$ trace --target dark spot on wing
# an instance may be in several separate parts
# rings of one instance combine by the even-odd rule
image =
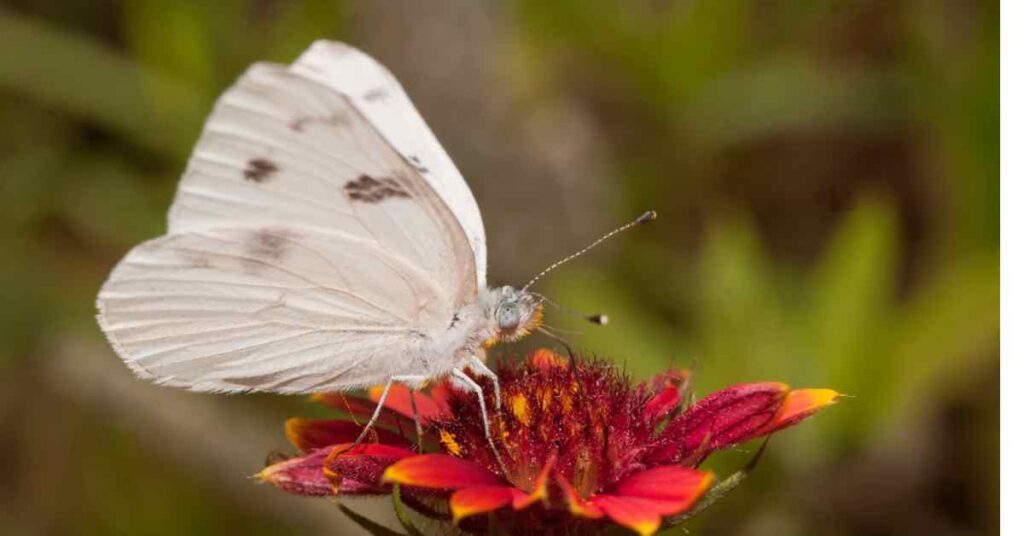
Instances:
[[[388,96],[387,90],[381,87],[377,87],[369,91],[363,95],[363,99],[367,101],[374,101],[385,100]]]
[[[449,328],[450,329],[454,328],[457,323],[459,322],[460,318],[458,312],[456,312],[453,316],[453,317],[450,323]]]
[[[273,162],[264,158],[254,158],[249,161],[246,168],[243,171],[243,175],[246,180],[258,183],[262,183],[279,170],[278,166]]]
[[[251,256],[260,259],[277,261],[284,257],[287,251],[288,244],[290,237],[288,232],[280,230],[268,229],[261,229],[252,233],[246,244],[247,253]]]
[[[410,198],[411,196],[398,181],[390,177],[373,178],[363,173],[356,179],[345,184],[343,188],[344,192],[351,200],[369,203],[377,203],[390,198]]]
[[[420,173],[425,173],[429,172],[429,169],[423,165],[418,156],[414,155],[408,155],[407,159],[414,169]]]
[[[347,126],[351,123],[351,119],[345,111],[339,111],[327,116],[308,116],[298,117],[289,123],[289,128],[296,132],[304,132],[306,127],[312,124],[321,124],[329,126]]]

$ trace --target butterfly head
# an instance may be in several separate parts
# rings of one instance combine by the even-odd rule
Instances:
[[[523,337],[541,325],[543,317],[543,307],[541,302],[531,293],[509,286],[489,290],[488,303],[486,308],[488,317],[495,327],[495,335],[488,343],[493,344],[499,342],[513,342]]]
[[[638,225],[652,221],[657,217],[655,211],[647,211],[634,220],[611,231],[592,242],[587,246],[545,268],[520,289],[509,286],[504,286],[494,289],[489,289],[483,296],[481,300],[487,319],[490,323],[494,334],[483,345],[490,346],[499,342],[513,342],[523,337],[532,331],[538,329],[542,331],[543,309],[543,302],[547,301],[557,306],[554,302],[528,290],[531,286],[553,270],[566,263],[582,255],[614,235]],[[601,325],[608,323],[607,316],[599,315],[580,315],[590,322]]]

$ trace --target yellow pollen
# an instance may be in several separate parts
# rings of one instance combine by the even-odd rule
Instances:
[[[529,426],[531,421],[530,409],[525,396],[518,394],[512,397],[511,402],[513,414],[520,423],[526,426]]]
[[[440,440],[450,454],[458,457],[461,453],[461,447],[455,439],[454,435],[446,430],[442,430],[440,434]]]

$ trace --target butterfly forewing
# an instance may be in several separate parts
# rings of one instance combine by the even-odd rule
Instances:
[[[466,281],[475,278],[472,251],[451,211],[411,165],[398,154],[351,103],[349,99],[328,88],[277,65],[256,64],[220,98],[195,149],[169,215],[170,233],[221,227],[286,225],[298,231],[309,229],[370,240],[428,273],[432,281],[442,286],[450,298],[461,300],[476,289],[468,289]]]
[[[289,69],[319,82],[348,97],[352,103],[423,177],[452,210],[458,220],[474,251],[477,281],[480,288],[486,288],[486,246],[484,228],[478,207],[469,188],[460,173],[435,136],[426,124],[397,80],[384,66],[369,56],[356,49],[340,43],[323,40],[314,43]]]
[[[120,355],[137,373],[163,383],[199,390],[305,392],[352,388],[382,382],[395,373],[424,372],[420,349],[450,325],[455,310],[476,299],[477,283],[473,250],[458,220],[422,175],[376,130],[348,96],[282,66],[260,64],[251,68],[217,103],[191,159],[169,215],[169,234],[136,247],[114,270],[98,296],[99,322]]]
[[[417,272],[372,243],[313,232],[298,236],[286,229],[262,230],[245,228],[198,231],[166,236],[137,246],[115,269],[100,296],[101,320],[109,337],[126,361],[140,374],[167,384],[202,390],[264,390],[295,392],[338,389],[378,383],[385,371],[405,366],[417,343],[449,310]]]

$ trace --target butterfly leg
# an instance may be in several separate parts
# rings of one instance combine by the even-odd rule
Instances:
[[[479,375],[487,377],[492,383],[494,389],[495,401],[495,410],[498,418],[499,426],[503,426],[503,422],[502,401],[500,384],[497,374],[493,371],[481,360],[479,356],[475,355],[468,362],[468,367]]]
[[[468,361],[468,365],[473,372],[486,377],[492,382],[494,389],[496,406],[500,418],[500,413],[502,405],[500,387],[497,374],[487,367],[479,357],[473,356],[471,360]]]
[[[464,383],[468,388],[475,392],[477,397],[482,415],[484,431],[486,438],[498,464],[505,475],[510,474],[507,469],[492,437],[484,393],[482,387],[460,369],[456,368],[452,370],[452,376]]]
[[[417,436],[417,453],[423,453],[423,439],[422,441],[423,433],[422,426],[415,396],[417,390],[411,387],[409,391],[410,397],[410,404],[416,432]]]
[[[394,382],[399,382],[411,386],[418,386],[427,381],[428,377],[417,375],[398,375],[390,378],[385,385],[378,402],[370,419],[364,427],[357,438],[349,447],[350,449],[360,444],[373,428],[381,413],[390,391],[391,387]],[[417,435],[421,432],[418,414],[416,415]]]

